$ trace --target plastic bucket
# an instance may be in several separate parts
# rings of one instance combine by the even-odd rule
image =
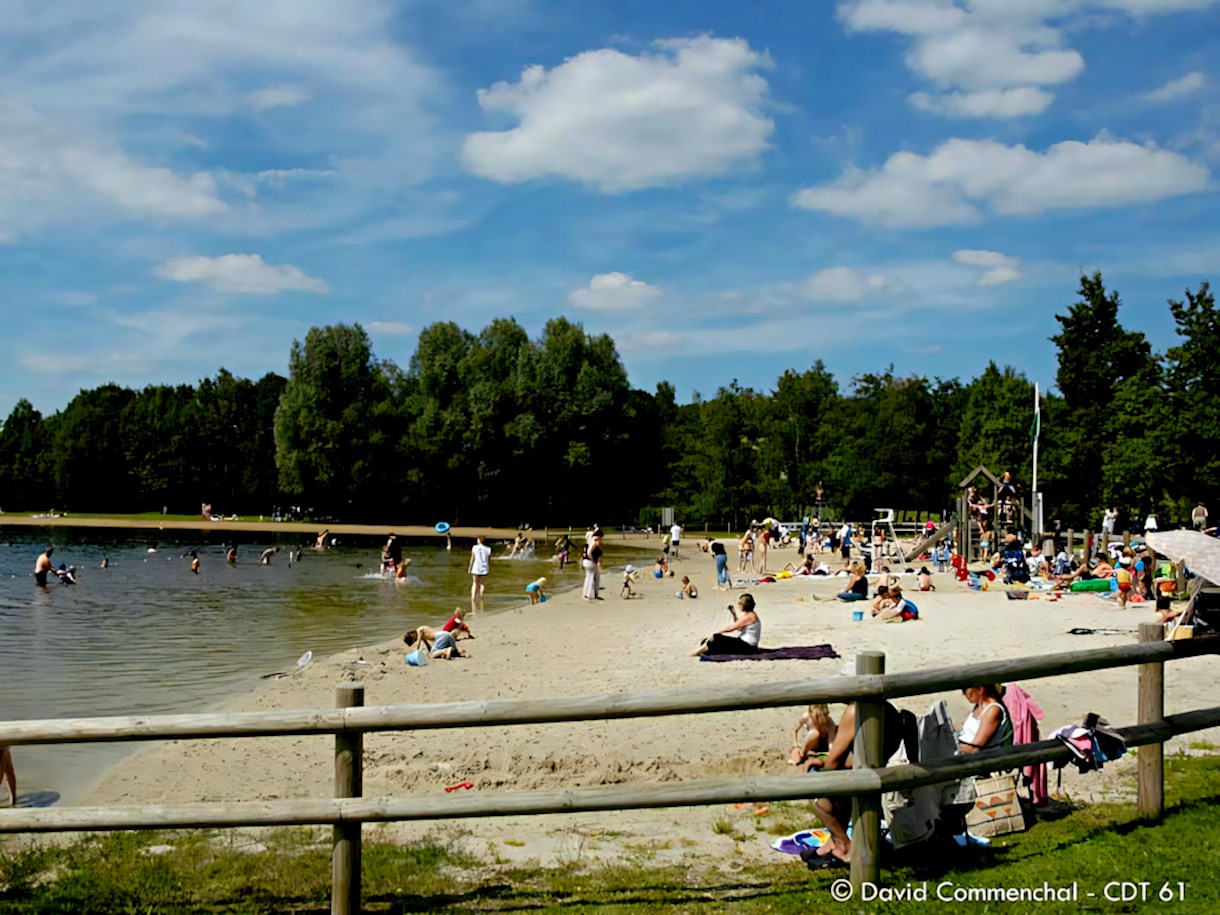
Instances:
[[[852,610],[852,617],[853,621],[862,621],[864,617],[863,610]]]

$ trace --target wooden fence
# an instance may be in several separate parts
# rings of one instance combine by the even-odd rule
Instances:
[[[354,684],[340,685],[335,709],[19,721],[0,724],[0,745],[43,744],[335,734],[334,799],[313,799],[0,810],[0,833],[15,833],[295,825],[332,825],[332,913],[359,913],[362,823],[691,806],[746,801],[807,800],[814,796],[854,798],[852,883],[879,882],[881,794],[1032,764],[1066,759],[1069,751],[1055,740],[985,751],[932,766],[912,765],[885,767],[881,756],[884,701],[986,683],[1057,676],[1119,666],[1139,665],[1139,723],[1118,730],[1128,745],[1138,747],[1138,806],[1142,816],[1159,817],[1163,810],[1163,742],[1180,734],[1220,726],[1220,706],[1164,717],[1162,664],[1176,659],[1220,653],[1220,638],[1164,641],[1160,624],[1142,624],[1139,644],[885,675],[883,654],[868,651],[857,657],[857,676],[630,694],[376,707],[363,707],[364,687]],[[678,715],[848,701],[858,702],[854,769],[807,776],[767,776],[423,798],[362,798],[362,741],[365,733]]]

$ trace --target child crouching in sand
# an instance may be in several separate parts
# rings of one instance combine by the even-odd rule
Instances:
[[[800,717],[792,733],[793,747],[788,762],[792,765],[804,765],[806,770],[820,767],[823,761],[814,754],[827,752],[837,732],[837,725],[830,716],[827,704],[811,704]],[[805,729],[804,737],[800,734]]]
[[[686,598],[698,598],[698,593],[697,588],[692,584],[688,576],[684,576],[682,579],[682,589],[679,596]]]
[[[531,605],[539,603],[546,600],[546,595],[544,589],[547,579],[542,577],[527,585],[525,589],[530,598]]]

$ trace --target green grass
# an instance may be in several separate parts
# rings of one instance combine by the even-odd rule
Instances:
[[[933,901],[835,903],[828,888],[844,871],[810,873],[798,860],[776,854],[772,863],[747,865],[730,852],[723,860],[684,867],[654,864],[655,850],[671,847],[667,836],[630,854],[625,862],[598,865],[577,854],[557,868],[522,867],[476,859],[441,841],[399,847],[366,841],[363,872],[365,912],[380,913],[558,908],[571,913],[726,912],[738,913],[883,912],[990,913],[1035,911],[1039,913],[1220,912],[1220,886],[1212,874],[1217,848],[1214,823],[1220,807],[1220,757],[1173,757],[1167,759],[1167,813],[1159,824],[1139,822],[1131,805],[1105,804],[1068,808],[1060,818],[1039,823],[1027,833],[995,840],[989,850],[909,863],[883,872],[887,887],[928,884]],[[0,856],[0,912],[25,913],[322,913],[329,910],[329,833],[324,829],[277,830],[253,847],[250,839],[227,832],[131,833],[87,839],[66,847],[42,846]],[[935,887],[942,881],[969,888],[1067,886],[1075,880],[1080,888],[1077,902],[936,902]],[[1150,885],[1148,902],[1109,902],[1100,895],[1109,881],[1147,881]],[[1184,885],[1185,901],[1158,902],[1155,893],[1165,883],[1176,892],[1179,881]],[[807,825],[800,804],[780,807],[784,823]],[[147,849],[160,843],[174,846],[167,854],[151,854]],[[748,841],[768,841],[770,830],[751,835]]]

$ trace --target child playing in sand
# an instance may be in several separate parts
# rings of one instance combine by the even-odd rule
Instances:
[[[925,566],[920,568],[917,578],[920,592],[935,591],[935,587],[932,583],[929,571]]]
[[[668,576],[672,577],[674,574],[669,568],[666,556],[661,556],[657,561],[653,571],[653,577],[659,579]]]
[[[698,593],[696,588],[690,581],[689,576],[684,576],[682,580],[682,589],[680,593],[683,598],[698,598]]]
[[[635,582],[635,569],[633,565],[629,564],[625,567],[620,597],[625,598],[629,598],[634,597],[634,593],[633,586]]]
[[[805,765],[806,770],[820,767],[823,761],[814,754],[827,752],[837,732],[837,725],[830,716],[827,704],[811,704],[800,717],[792,733],[792,749],[788,762],[792,765]],[[800,734],[805,729],[804,737]]]
[[[546,598],[544,587],[547,581],[545,577],[542,577],[527,585],[525,589],[530,598],[531,605],[540,603]]]

